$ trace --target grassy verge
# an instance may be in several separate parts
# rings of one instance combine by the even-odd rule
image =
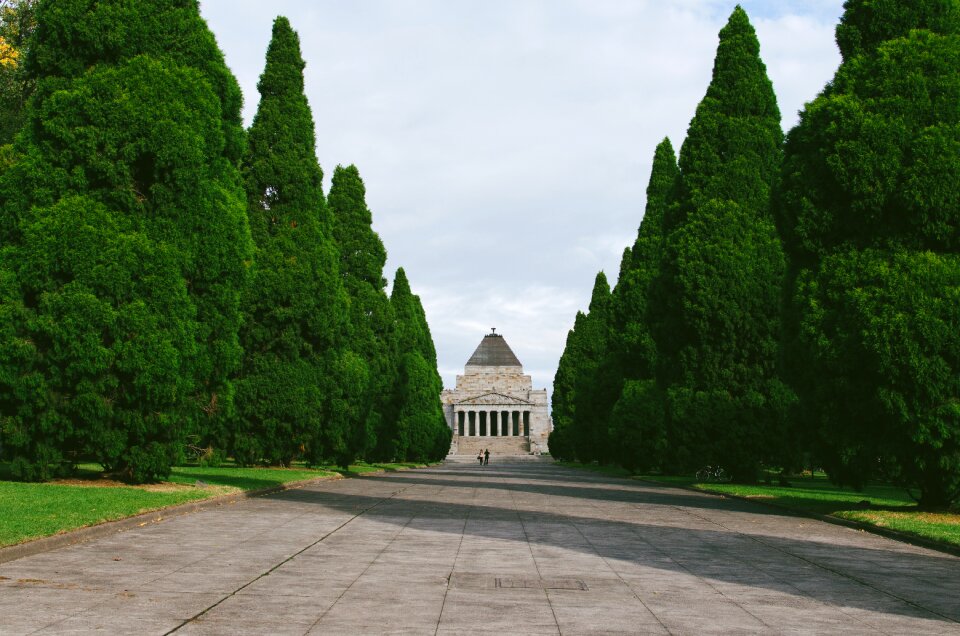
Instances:
[[[644,480],[687,486],[713,493],[733,495],[771,503],[800,512],[832,516],[905,533],[960,548],[960,515],[955,512],[923,512],[918,510],[914,502],[902,488],[879,484],[871,485],[860,492],[832,484],[823,476],[791,480],[789,487],[770,485],[747,485],[723,483],[698,483],[691,477],[658,476],[639,476]],[[870,508],[864,509],[860,503],[867,500]]]
[[[880,484],[871,485],[860,492],[834,485],[823,475],[789,480],[790,486],[768,485],[746,485],[726,483],[698,483],[693,477],[657,475],[633,476],[623,468],[571,462],[557,462],[559,465],[596,472],[610,476],[634,478],[674,485],[690,487],[709,492],[738,496],[763,502],[768,502],[800,512],[819,515],[828,515],[896,531],[960,548],[960,514],[954,511],[934,512],[919,512],[914,501],[902,488]],[[869,508],[864,509],[861,503],[869,500]]]
[[[209,467],[187,466],[174,468],[168,481],[158,484],[132,486],[106,479],[98,465],[84,465],[74,478],[47,483],[23,483],[0,480],[0,547],[23,542],[175,505],[209,498],[224,494],[268,488],[286,483],[339,474],[347,476],[406,469],[422,465],[405,463],[385,464],[371,464],[359,463],[346,470],[336,467],[305,468],[242,468],[233,466]]]
[[[77,483],[64,484],[50,483],[37,484],[31,483],[0,482],[0,546],[10,545],[82,527],[135,515],[139,513],[222,494],[223,490],[171,485],[164,489],[135,487],[100,486]]]

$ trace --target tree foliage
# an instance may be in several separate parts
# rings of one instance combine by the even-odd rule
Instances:
[[[452,434],[443,415],[440,397],[442,381],[437,370],[436,351],[419,297],[413,294],[404,270],[400,268],[396,273],[390,300],[396,320],[395,329],[399,359],[397,380],[393,393],[393,414],[387,421],[392,425],[378,439],[381,455],[407,461],[438,460],[445,456],[449,448]]]
[[[645,212],[633,248],[627,250],[616,287],[613,291],[610,340],[604,366],[612,369],[607,375],[618,380],[608,392],[615,401],[611,407],[609,424],[611,445],[610,456],[628,469],[659,467],[665,450],[666,425],[662,392],[656,389],[654,380],[657,363],[657,354],[648,319],[651,286],[659,271],[664,235],[664,215],[668,204],[675,192],[679,175],[675,153],[669,139],[665,139],[656,147],[648,186]]]
[[[960,6],[953,0],[909,2],[850,0],[836,34],[844,60],[830,85],[801,112],[800,122],[788,135],[782,185],[775,202],[791,264],[786,311],[788,373],[801,396],[802,414],[833,478],[857,485],[880,472],[919,489],[924,506],[942,506],[960,497],[960,415],[957,380],[960,369],[960,348],[956,337],[960,239]]]
[[[162,0],[146,3],[45,0],[36,5],[37,27],[26,57],[26,80],[36,84],[12,163],[0,177],[0,409],[5,453],[11,458],[15,474],[25,479],[48,478],[81,457],[92,458],[135,481],[164,476],[180,454],[186,436],[231,410],[231,375],[239,367],[239,296],[246,283],[251,248],[237,167],[243,140],[240,91],[194,2]]]
[[[554,380],[553,405],[554,430],[549,439],[550,454],[563,458],[575,458],[581,461],[592,461],[606,458],[609,447],[607,436],[606,420],[596,417],[594,413],[605,385],[597,379],[608,346],[610,327],[611,293],[605,274],[601,271],[596,276],[588,315],[578,312],[573,330],[568,334],[567,343]]]
[[[332,219],[333,234],[341,255],[339,265],[345,289],[350,299],[350,318],[352,329],[350,348],[362,359],[369,371],[366,382],[357,387],[357,402],[361,410],[357,415],[357,427],[350,439],[354,451],[371,459],[390,459],[377,454],[379,437],[390,437],[391,417],[390,399],[396,380],[398,361],[393,309],[385,290],[387,281],[382,275],[387,255],[381,239],[372,228],[372,215],[365,202],[365,187],[357,168],[353,165],[346,167],[338,166],[334,173],[328,201]]]
[[[782,250],[769,210],[769,195],[780,165],[782,134],[775,95],[760,56],[758,40],[745,12],[737,6],[721,34],[711,83],[691,123],[678,160],[681,174],[677,195],[666,215],[667,236],[650,313],[658,352],[658,381],[667,394],[670,427],[675,436],[670,443],[678,466],[688,470],[696,464],[723,463],[738,479],[752,479],[769,432],[765,422],[774,417],[771,394],[777,392],[776,365],[779,335],[778,303],[784,262]]]
[[[322,172],[316,160],[314,122],[304,91],[303,63],[298,38],[287,19],[279,16],[274,23],[265,68],[258,85],[261,98],[249,135],[248,149],[243,164],[249,220],[256,246],[254,277],[244,300],[245,317],[242,338],[245,354],[237,386],[237,410],[230,436],[230,451],[243,463],[258,461],[285,465],[305,455],[313,461],[329,458],[350,462],[349,439],[356,422],[354,384],[366,382],[367,372],[363,360],[348,356],[344,348],[348,303],[339,272],[339,258],[322,189]]]
[[[30,39],[36,27],[36,12],[37,0],[1,0],[0,5],[0,145],[11,143],[15,135],[22,126],[24,119],[24,109],[32,88],[32,81],[28,81],[24,69],[23,61],[26,57]]]

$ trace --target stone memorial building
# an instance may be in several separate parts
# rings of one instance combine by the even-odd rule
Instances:
[[[485,336],[465,366],[464,374],[456,376],[456,389],[445,389],[441,394],[445,417],[453,433],[450,454],[476,456],[479,451],[488,448],[493,456],[546,453],[551,424],[549,416],[546,389],[533,390],[531,376],[524,375],[522,365],[501,335],[493,331]]]

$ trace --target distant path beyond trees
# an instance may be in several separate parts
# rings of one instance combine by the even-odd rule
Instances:
[[[299,489],[172,519],[101,539],[0,565],[0,633],[228,633],[353,634],[382,632],[540,634],[575,633],[960,633],[960,559],[805,518],[785,516],[748,503],[537,464],[492,464],[486,467],[463,464],[363,478],[321,482]]]

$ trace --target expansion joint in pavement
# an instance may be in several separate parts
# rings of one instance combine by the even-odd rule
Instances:
[[[460,540],[458,544],[458,548],[450,571],[447,577],[447,588],[445,591],[439,614],[438,615],[434,634],[437,636],[443,617],[443,613],[449,593],[451,579],[456,568],[461,553],[468,524],[473,510],[469,508],[464,518],[464,523],[460,535]],[[476,499],[477,493],[477,489],[473,488],[473,498]]]
[[[414,513],[407,520],[397,531],[385,545],[379,550],[377,554],[367,565],[340,594],[337,598],[311,625],[304,633],[309,634],[327,615],[347,593],[367,572],[393,544],[403,531],[407,529],[418,514]],[[405,489],[395,493],[389,499],[394,497]],[[387,499],[379,501],[378,505]],[[375,506],[371,506],[368,510]]]
[[[909,599],[873,584],[858,577],[851,573],[842,571],[806,557],[784,549],[755,535],[749,535],[728,527],[717,521],[697,514],[688,510],[687,513],[701,520],[718,526],[729,532],[735,533],[759,544],[839,577],[844,578],[881,594],[897,600],[909,606],[955,624],[960,622],[956,619],[931,608],[923,606]]]
[[[650,614],[664,630],[668,634],[673,633],[669,628],[630,585],[616,568],[612,567],[609,561],[576,523],[570,521],[571,526],[580,536],[596,555],[618,578],[631,592],[633,596]],[[598,508],[595,504],[593,507]]]
[[[395,497],[410,487],[401,489],[361,510],[332,530],[326,533],[319,538],[270,568],[224,596],[216,602],[181,623],[172,629],[164,633],[164,636],[168,636],[177,632],[206,614],[229,599],[291,561],[336,533],[358,518],[387,501]]]
[[[515,490],[507,485],[506,490],[511,494],[511,504],[520,524],[526,543],[531,555],[531,558],[536,569],[538,579],[542,579],[542,575],[539,564],[534,553],[533,548],[528,531],[520,510],[516,503]],[[554,619],[558,634],[562,633],[559,620],[556,613],[556,609],[550,597],[549,590],[544,588],[544,593]]]

